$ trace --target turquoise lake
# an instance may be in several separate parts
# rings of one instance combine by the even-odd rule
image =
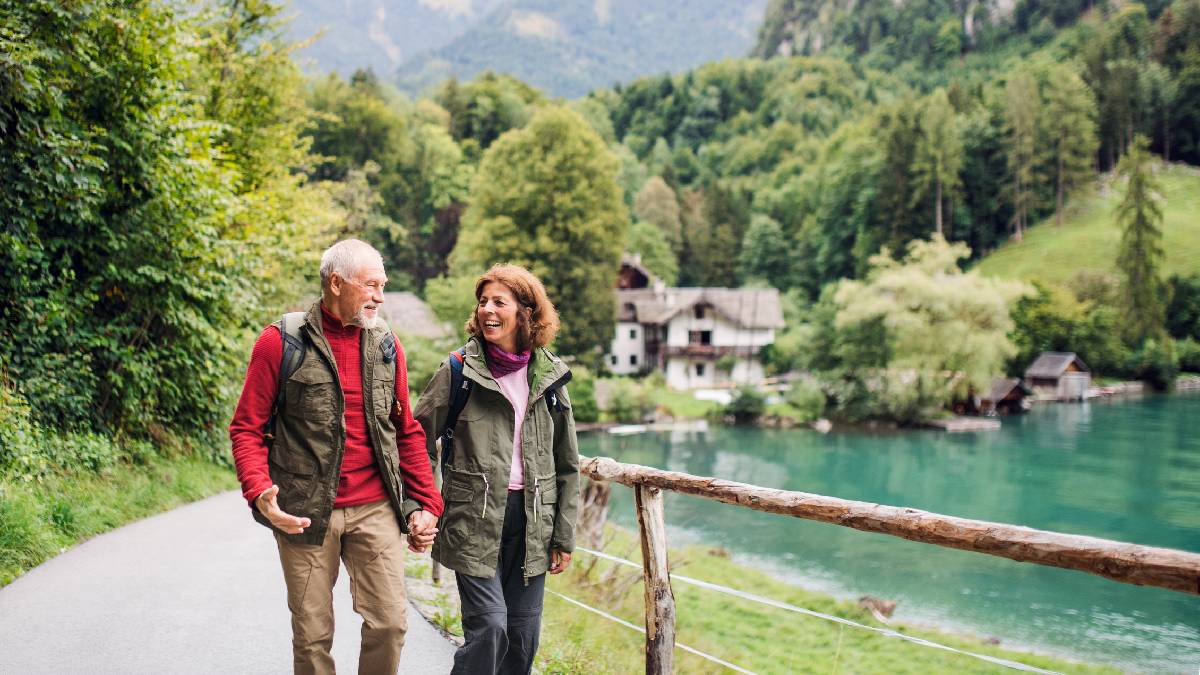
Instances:
[[[1072,404],[1040,405],[1025,416],[1005,417],[1000,431],[955,434],[933,431],[819,433],[719,427],[701,431],[659,431],[623,436],[594,432],[580,435],[580,453],[754,484],[1148,545],[1200,552],[1200,394],[1180,394]],[[1200,671],[1200,596],[1118,583],[1088,574],[1026,564],[730,506],[695,497],[669,493],[666,508],[671,545],[694,543],[727,548],[736,559],[803,586],[850,598],[866,594],[898,601],[895,618],[1000,639],[1002,644],[1140,671],[1194,673]],[[616,485],[610,518],[619,525],[635,526],[630,490]]]

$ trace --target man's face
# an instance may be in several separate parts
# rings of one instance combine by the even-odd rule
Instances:
[[[383,293],[387,278],[383,268],[375,263],[361,267],[347,279],[335,273],[329,286],[333,296],[333,304],[328,309],[345,324],[358,326],[369,329],[374,328],[379,322],[378,310],[384,299]]]

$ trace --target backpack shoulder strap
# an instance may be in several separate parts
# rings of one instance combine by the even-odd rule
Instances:
[[[282,353],[276,394],[264,435],[269,438],[273,438],[276,420],[279,410],[284,406],[285,398],[286,382],[295,372],[303,361],[306,350],[306,343],[303,334],[304,312],[292,312],[282,315],[278,325],[282,342]]]
[[[465,352],[465,346],[450,353],[447,360],[450,371],[451,384],[450,389],[450,404],[444,426],[441,433],[442,443],[441,465],[443,469],[448,462],[455,427],[459,417],[467,402],[473,387],[474,382],[464,377],[463,372]]]

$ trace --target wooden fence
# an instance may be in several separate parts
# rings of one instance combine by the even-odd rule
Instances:
[[[675,638],[675,605],[669,577],[662,490],[669,490],[763,511],[890,535],[920,542],[1090,573],[1124,583],[1153,586],[1200,596],[1200,554],[949,516],[909,508],[889,506],[806,493],[765,488],[755,485],[661,470],[600,457],[582,458],[581,474],[594,480],[619,482],[634,489],[643,563],[646,635],[646,673],[651,674],[672,673]]]

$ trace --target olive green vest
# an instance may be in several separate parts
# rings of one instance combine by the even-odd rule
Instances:
[[[345,400],[330,346],[323,333],[321,309],[318,301],[306,313],[302,333],[307,345],[303,360],[284,384],[284,402],[277,414],[274,440],[268,451],[269,473],[274,484],[279,486],[278,505],[285,513],[311,518],[311,525],[301,534],[284,536],[297,543],[319,544],[323,541],[333,509],[345,447]],[[419,507],[412,499],[405,502],[399,473],[396,429],[390,417],[395,404],[395,360],[385,361],[381,347],[384,341],[394,339],[390,330],[384,325],[361,333],[361,359],[365,421],[372,450],[391,503],[403,530],[407,531],[405,516]],[[271,528],[264,516],[254,508],[254,519]]]

